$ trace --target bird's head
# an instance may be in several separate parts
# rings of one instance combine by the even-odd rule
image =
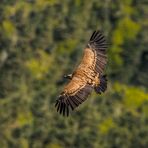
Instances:
[[[64,75],[64,78],[71,79],[72,79],[72,74],[67,74],[69,75]]]

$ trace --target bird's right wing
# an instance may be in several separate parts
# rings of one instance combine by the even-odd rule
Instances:
[[[56,102],[55,107],[57,107],[57,112],[62,113],[64,115],[68,114],[67,115],[68,117],[69,111],[69,107],[73,110],[80,104],[86,100],[88,96],[91,92],[93,88],[92,86],[83,81],[78,77],[74,76],[70,82],[65,86],[64,90],[60,95]]]

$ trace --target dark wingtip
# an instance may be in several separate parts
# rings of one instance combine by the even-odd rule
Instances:
[[[61,95],[60,95],[58,100],[56,100],[55,106],[57,110],[57,112],[63,115],[63,116],[67,116],[65,115],[69,116],[69,105],[64,101],[64,97]]]
[[[96,31],[95,30],[90,38],[89,43],[90,46],[93,46],[91,47],[97,50],[99,49],[101,51],[105,51],[107,49],[108,45],[106,42],[105,35],[104,37],[103,33],[99,30]]]

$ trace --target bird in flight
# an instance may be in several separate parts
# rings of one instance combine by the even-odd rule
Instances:
[[[94,31],[91,37],[84,50],[84,54],[82,59],[79,65],[75,71],[71,74],[65,76],[65,78],[66,78],[70,79],[69,83],[64,87],[64,89],[56,101],[55,108],[56,106],[57,112],[58,112],[64,116],[68,116],[69,114],[69,109],[73,110],[86,100],[93,90],[98,94],[100,94],[106,90],[107,88],[107,82],[106,75],[103,75],[103,72],[107,63],[107,57],[106,53],[107,45],[105,37],[104,37],[100,31]]]

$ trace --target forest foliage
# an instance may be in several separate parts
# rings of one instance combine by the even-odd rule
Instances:
[[[8,0],[1,0],[0,5],[0,148],[8,148],[76,148],[147,148],[148,146],[148,49],[147,51],[148,44],[148,21],[147,17],[148,13],[148,3],[144,0],[125,0],[121,1],[117,0],[71,0]],[[109,46],[107,51],[108,57],[108,64],[105,72],[108,76],[108,88],[105,94],[99,95],[92,93],[88,100],[67,118],[65,118],[56,113],[54,106],[55,101],[67,81],[63,79],[63,75],[72,72],[78,64],[83,53],[83,50],[92,32],[97,29],[101,30],[105,34]]]

